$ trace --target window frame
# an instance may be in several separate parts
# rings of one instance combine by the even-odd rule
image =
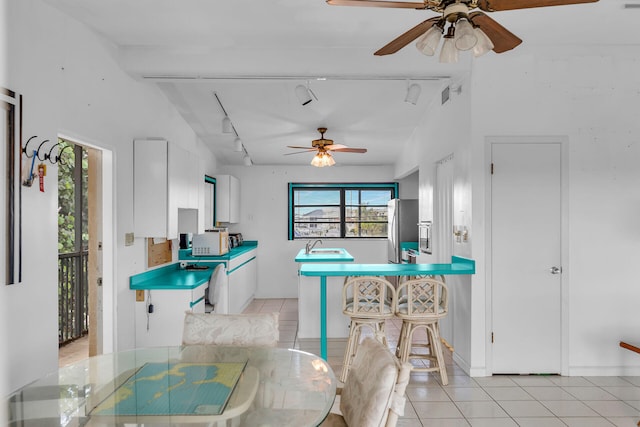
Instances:
[[[377,189],[391,191],[391,199],[398,198],[398,182],[385,182],[381,183],[288,183],[288,240],[308,240],[310,237],[296,238],[294,235],[295,213],[294,194],[296,190],[316,190],[320,191],[335,190],[340,190],[339,222],[329,221],[326,223],[335,223],[339,224],[340,230],[340,237],[321,237],[324,239],[329,239],[333,240],[342,239],[386,239],[386,236],[367,237],[365,236],[355,236],[351,237],[346,234],[346,224],[355,222],[346,220],[346,204],[345,195],[347,191],[353,190],[359,191]]]

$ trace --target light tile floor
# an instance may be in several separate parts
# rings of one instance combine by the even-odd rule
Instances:
[[[453,362],[451,353],[445,349],[449,383],[443,387],[437,373],[413,373],[407,391],[408,400],[404,415],[399,421],[398,426],[453,427],[469,426],[478,427],[554,427],[559,426],[602,427],[606,426],[635,427],[640,419],[640,377],[578,377],[506,375],[470,378]],[[319,340],[298,340],[296,336],[298,314],[297,299],[255,299],[245,312],[280,312],[280,339],[279,346],[299,349],[319,354]],[[346,341],[333,339],[328,341],[328,360],[338,377],[342,368],[342,359]],[[399,321],[387,322],[387,335],[390,347],[396,346],[399,333]]]
[[[636,427],[640,417],[640,377],[571,377],[549,376],[517,376],[469,377],[453,361],[450,352],[445,350],[449,382],[448,386],[442,386],[438,376],[431,373],[413,373],[406,393],[408,400],[404,415],[399,421],[398,426],[405,427],[517,427],[554,427],[558,426],[583,427]],[[280,347],[295,348],[319,354],[319,340],[297,340],[298,299],[259,299],[252,302],[245,312],[280,312]],[[60,349],[60,366],[88,357],[84,338],[69,346]],[[328,360],[338,377],[342,368],[342,359],[346,340],[333,340],[328,341]],[[390,347],[396,345],[399,333],[399,323],[394,321],[387,324],[387,335]]]

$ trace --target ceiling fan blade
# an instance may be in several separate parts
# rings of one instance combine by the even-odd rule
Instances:
[[[473,12],[469,15],[469,19],[483,31],[491,40],[494,45],[493,51],[497,53],[502,53],[512,49],[522,43],[522,40],[508,30],[497,22],[482,12]]]
[[[510,10],[530,8],[553,6],[567,5],[597,2],[599,0],[478,0],[478,6],[480,9],[488,12]]]
[[[298,149],[302,149],[311,151],[316,149],[311,147],[305,146],[286,146],[289,148]]]
[[[332,144],[330,145],[326,145],[324,148],[328,150],[334,150],[338,149],[349,148],[345,145],[341,144]]]
[[[304,153],[308,153],[312,151],[317,151],[314,149],[306,149],[308,150],[294,152],[290,153],[286,153],[283,155],[291,155]]]
[[[329,0],[325,1],[330,5],[345,6],[356,6],[373,7],[396,8],[419,9],[426,9],[425,3],[421,2],[390,1],[376,0]]]
[[[423,34],[439,21],[442,17],[433,17],[419,24],[401,35],[374,53],[377,56],[381,56],[395,53]]]
[[[366,153],[367,151],[367,149],[359,148],[349,148],[347,147],[345,148],[331,149],[331,151],[335,152],[339,152],[358,153]]]

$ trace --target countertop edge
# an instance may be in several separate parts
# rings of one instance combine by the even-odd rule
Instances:
[[[312,277],[329,276],[370,275],[401,275],[422,274],[445,275],[468,275],[475,274],[475,261],[470,259],[459,257],[452,257],[452,263],[448,264],[367,264],[326,264],[310,263],[302,264],[299,269],[300,275]]]

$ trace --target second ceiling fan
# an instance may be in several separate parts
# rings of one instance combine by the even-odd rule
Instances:
[[[442,14],[426,20],[401,35],[374,53],[379,56],[395,53],[418,38],[416,46],[424,54],[433,56],[442,36],[445,40],[441,53],[441,62],[454,62],[457,58],[457,50],[473,50],[475,56],[480,56],[490,50],[500,53],[513,49],[523,41],[483,12],[488,12],[597,2],[599,0],[425,0],[421,2],[373,0],[326,0],[328,4],[340,6],[357,6],[414,9],[422,10],[427,9]],[[445,33],[447,22],[450,26]]]
[[[317,167],[331,166],[335,164],[335,161],[329,152],[367,153],[367,149],[361,148],[351,148],[341,144],[334,144],[333,140],[324,138],[324,134],[328,129],[322,127],[317,129],[321,133],[321,138],[312,141],[311,148],[300,146],[287,146],[290,148],[305,150],[286,154],[287,155],[303,153],[316,151],[316,154],[310,164]]]

